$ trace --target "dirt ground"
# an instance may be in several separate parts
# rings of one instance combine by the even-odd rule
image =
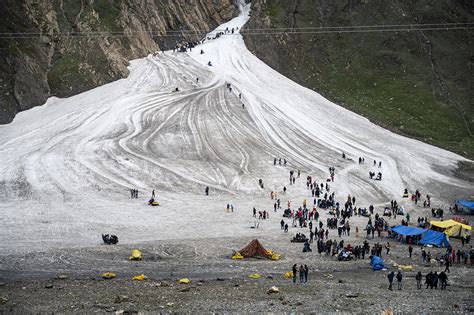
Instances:
[[[407,246],[393,241],[390,255],[384,255],[388,270],[375,272],[370,269],[369,259],[341,262],[316,252],[302,253],[302,244],[289,243],[290,234],[283,234],[259,239],[266,248],[284,254],[280,261],[253,259],[238,261],[229,259],[233,249],[244,247],[249,240],[232,238],[224,239],[181,240],[140,244],[144,261],[134,262],[128,260],[131,245],[99,246],[90,248],[61,250],[1,258],[1,264],[0,313],[99,312],[142,312],[157,311],[166,313],[179,312],[237,312],[241,313],[258,312],[326,312],[379,313],[389,308],[395,312],[412,313],[433,313],[474,312],[473,287],[473,266],[461,264],[452,266],[447,291],[425,289],[417,290],[414,275],[418,270],[425,274],[430,271],[440,271],[444,268],[435,263],[425,265],[421,263],[420,248],[415,248],[413,257],[408,259]],[[403,290],[389,291],[386,276],[389,270],[397,270],[393,263],[414,265],[414,271],[404,271]],[[293,263],[307,264],[310,269],[308,284],[294,284],[282,275],[290,270]],[[110,280],[101,279],[101,272],[111,271],[117,273],[117,278]],[[132,281],[131,277],[143,273],[149,278],[144,281]],[[362,243],[364,238],[344,237],[355,245]],[[188,277],[192,282],[187,285],[176,283],[182,277]],[[268,289],[273,286],[278,286],[280,293],[269,294]],[[255,272],[261,274],[263,278],[256,280],[248,277]],[[436,254],[438,249],[430,248],[431,253]],[[376,238],[369,243],[386,240]],[[9,270],[4,269],[7,264],[13,267]],[[461,245],[454,241],[455,247]],[[297,232],[298,228],[289,231]]]

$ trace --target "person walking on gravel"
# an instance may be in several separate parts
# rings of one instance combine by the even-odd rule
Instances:
[[[299,272],[300,278],[299,276],[300,280],[300,284],[303,283],[304,279],[305,269],[303,265],[300,265]]]
[[[304,282],[307,283],[308,279],[308,277],[309,269],[307,265],[305,263],[304,268]]]
[[[445,260],[445,268],[444,272],[450,272],[450,268],[449,270],[450,265],[450,261],[448,257],[446,257]]]
[[[293,278],[293,283],[296,283],[297,273],[297,264],[294,264],[292,268]]]
[[[394,277],[394,273],[392,270],[387,276],[387,278],[389,282],[389,288],[387,289],[392,290],[392,288]]]
[[[417,289],[421,289],[421,282],[423,277],[420,271],[416,274],[415,278],[417,285]]]
[[[401,290],[402,288],[402,280],[403,276],[400,269],[399,271],[398,269],[398,272],[396,278],[397,278],[398,290]]]

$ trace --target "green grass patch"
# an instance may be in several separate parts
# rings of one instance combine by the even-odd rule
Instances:
[[[55,91],[59,93],[68,89],[68,85],[75,80],[80,75],[79,70],[79,65],[77,59],[70,55],[65,54],[60,57],[51,67],[48,73],[48,83],[50,87],[51,91]]]
[[[92,2],[94,11],[98,13],[99,18],[101,26],[106,30],[112,32],[116,31],[120,31],[121,29],[118,24],[118,19],[120,15],[120,5],[121,1],[109,0],[96,0]]]

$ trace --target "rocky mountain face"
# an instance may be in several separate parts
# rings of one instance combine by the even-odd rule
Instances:
[[[474,159],[474,85],[474,27],[452,29],[454,23],[461,27],[474,20],[474,2],[465,0],[415,1],[398,0],[388,1],[360,0],[337,0],[333,1],[313,0],[253,0],[251,19],[244,29],[247,33],[244,37],[248,48],[271,67],[302,85],[314,90],[340,105],[367,117],[372,121],[391,130],[444,148]],[[363,32],[326,32],[328,28],[341,27],[343,31],[349,26],[367,26]],[[427,30],[416,30],[418,24],[448,24],[445,29]],[[411,31],[396,31],[399,25],[415,25]],[[377,30],[377,25],[392,25],[383,31]],[[295,29],[299,30],[299,34],[291,33]],[[337,116],[333,121],[337,125]]]
[[[49,96],[67,97],[126,76],[128,60],[143,57],[158,50],[171,49],[178,42],[199,40],[203,34],[236,15],[238,11],[233,0],[40,0],[1,0],[0,5],[0,105],[0,123],[10,123],[17,112],[43,104]]]

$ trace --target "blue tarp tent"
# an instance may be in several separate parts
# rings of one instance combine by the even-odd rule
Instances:
[[[373,256],[372,255],[370,264],[371,264],[373,270],[382,270],[384,267],[384,260],[381,258],[377,256]]]
[[[462,200],[457,200],[456,202],[457,204],[466,208],[468,208],[474,210],[474,201],[465,200],[461,199]]]
[[[457,206],[461,212],[465,212],[470,214],[474,214],[474,201],[465,200],[463,199],[459,199],[461,200],[457,200],[456,203]]]
[[[398,234],[406,236],[411,236],[420,235],[426,232],[428,230],[415,227],[406,226],[402,225],[400,225],[393,228],[392,227],[392,231]]]
[[[446,234],[441,232],[430,230],[428,230],[423,236],[423,238],[418,242],[421,244],[426,245],[430,244],[439,247],[447,247],[449,246],[449,242]]]

